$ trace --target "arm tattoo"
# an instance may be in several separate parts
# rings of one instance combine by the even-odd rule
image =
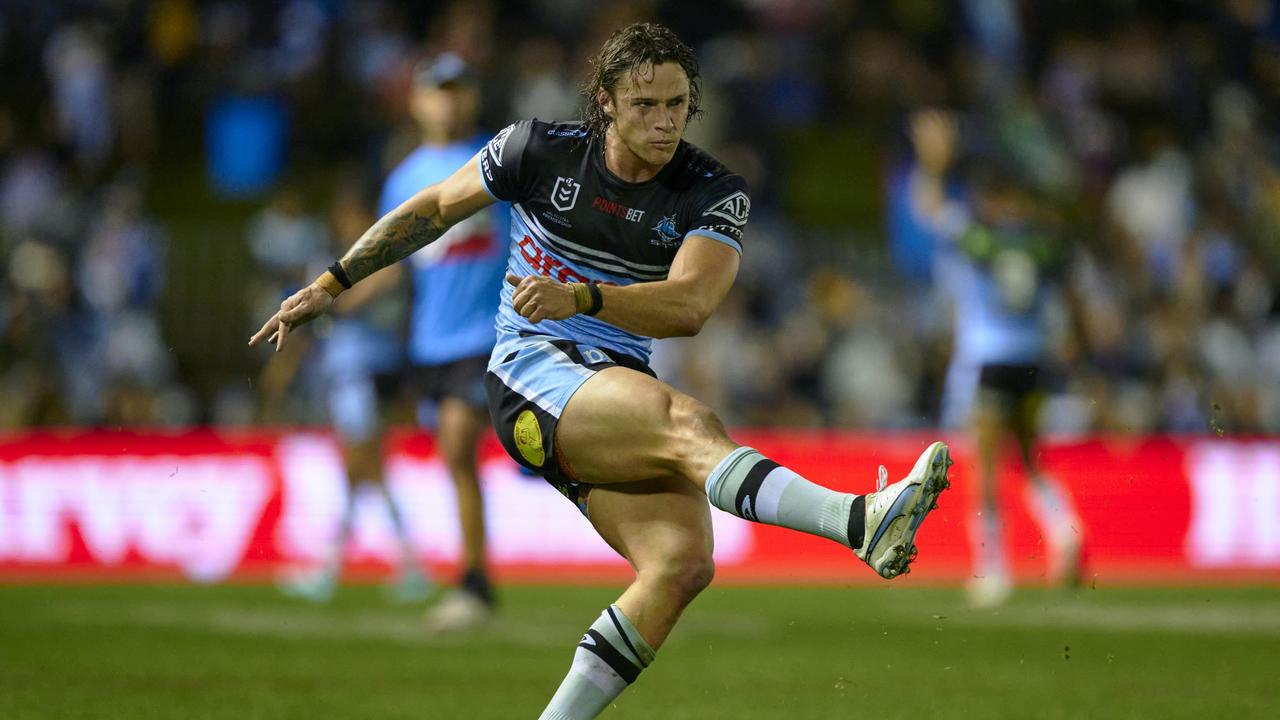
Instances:
[[[342,259],[343,266],[352,282],[357,282],[378,270],[395,263],[439,238],[447,228],[443,227],[438,218],[428,217],[410,211],[385,217],[374,224],[352,247]]]

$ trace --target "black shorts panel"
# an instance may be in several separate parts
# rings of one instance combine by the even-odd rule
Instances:
[[[1036,395],[1041,389],[1041,378],[1042,372],[1040,366],[1035,364],[990,364],[982,366],[979,381],[979,387],[984,394],[998,398],[1006,402],[1015,403]]]
[[[454,398],[459,399],[478,409],[484,409],[487,405],[484,384],[484,377],[489,357],[486,355],[470,357],[439,365],[418,365],[410,367],[409,374],[411,385],[418,398],[439,401],[445,398]]]

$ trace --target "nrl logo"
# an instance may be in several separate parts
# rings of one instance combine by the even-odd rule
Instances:
[[[728,220],[734,224],[740,226],[746,223],[750,210],[750,200],[745,192],[737,191],[713,205],[706,213],[717,216]]]
[[[679,240],[680,234],[676,227],[675,222],[674,215],[663,216],[659,222],[652,229],[658,234],[658,238],[651,238],[650,243],[663,247],[673,247]]]
[[[555,184],[552,189],[550,198],[553,206],[558,210],[565,212],[573,208],[576,202],[581,186],[575,179],[558,176]]]

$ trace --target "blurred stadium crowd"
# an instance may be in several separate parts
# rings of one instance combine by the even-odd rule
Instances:
[[[446,49],[466,57],[484,76],[482,123],[491,132],[520,117],[575,117],[585,60],[610,31],[638,19],[656,19],[674,28],[701,55],[707,112],[688,135],[746,177],[755,191],[742,273],[734,292],[699,337],[663,343],[654,363],[662,374],[714,406],[729,423],[762,426],[904,428],[936,426],[951,338],[949,306],[933,279],[934,249],[903,220],[902,186],[913,164],[905,121],[919,107],[958,110],[969,163],[997,153],[1013,160],[1075,250],[1066,278],[1085,302],[1077,323],[1061,318],[1054,388],[1043,419],[1048,431],[1280,432],[1280,5],[1275,0],[1040,2],[901,0],[722,0],[702,2],[283,0],[5,1],[0,16],[0,426],[241,424],[259,422],[263,358],[242,347],[253,323],[367,226],[381,178],[418,141],[404,106],[416,61]],[[292,423],[324,422],[303,369],[267,420]]]

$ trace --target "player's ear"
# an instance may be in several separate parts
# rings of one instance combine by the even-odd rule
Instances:
[[[601,87],[596,90],[596,101],[606,115],[612,118],[616,117],[616,112],[615,103],[613,97],[605,88]]]

